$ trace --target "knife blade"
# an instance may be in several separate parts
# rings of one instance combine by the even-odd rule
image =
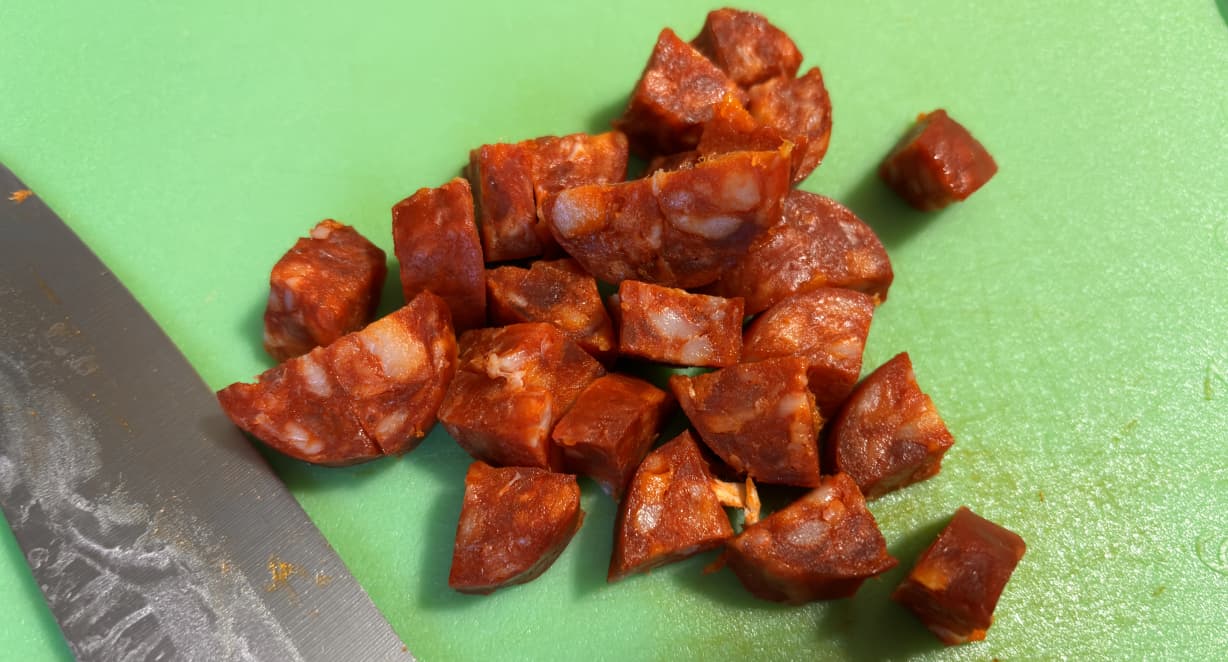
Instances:
[[[62,220],[5,167],[0,164],[0,506],[73,653],[80,659],[413,660],[410,653],[288,490],[239,431],[223,416],[215,397],[171,341],[119,281]]]

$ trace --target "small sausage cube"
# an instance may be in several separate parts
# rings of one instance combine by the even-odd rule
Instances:
[[[684,432],[648,455],[638,467],[619,507],[608,581],[614,582],[634,573],[645,572],[719,546],[734,534],[731,524],[713,487],[715,480],[690,432]]]
[[[743,300],[688,293],[683,290],[629,280],[624,280],[618,291],[620,311],[619,350],[622,355],[682,366],[728,366],[736,364],[740,358]]]
[[[553,564],[581,526],[585,515],[580,506],[580,491],[575,476],[548,472],[542,469],[521,467],[495,468],[477,460],[466,473],[464,499],[458,525],[448,583],[451,588],[462,593],[488,594],[500,588],[526,583],[538,577]]]
[[[815,396],[816,404],[826,419],[835,415],[856,384],[862,368],[862,357],[875,307],[872,298],[860,292],[838,288],[820,288],[784,299],[757,317],[744,333],[742,359],[745,363],[781,356],[798,356],[806,361],[809,388]]]
[[[537,228],[537,214],[534,191],[532,149],[523,143],[509,144],[500,143],[484,145],[472,151],[467,175],[473,189],[483,251],[486,262],[496,262],[541,256],[544,250]]]
[[[676,375],[670,377],[669,385],[689,419],[707,446],[735,470],[761,482],[809,487],[820,484],[817,434],[823,423],[807,385],[806,363],[798,357],[782,357],[730,367],[692,377]]]
[[[727,96],[714,107],[712,118],[703,124],[701,137],[696,149],[697,154],[705,157],[737,151],[777,151],[786,140],[779,130],[763,124],[750,115],[738,99],[732,96]],[[795,150],[793,157],[798,156]]]
[[[942,457],[955,442],[930,398],[918,386],[909,356],[906,352],[897,355],[865,378],[849,396],[834,424],[828,440],[827,455],[833,470],[850,474],[869,500],[889,492],[936,475],[940,470]]]
[[[648,452],[660,432],[664,419],[673,410],[674,400],[668,393],[643,380],[619,374],[609,374],[595,380],[580,395],[570,410],[555,426],[552,437],[563,453],[565,466],[568,471],[593,477],[615,500],[620,499],[632,474]]]
[[[887,551],[884,539],[854,482],[843,474],[824,476],[820,485],[802,498],[759,522],[749,526],[726,544],[726,562],[751,593],[763,599],[792,604],[851,597],[866,579],[886,572],[898,563]]]
[[[392,226],[395,252],[400,266],[400,278],[406,302],[410,301],[422,291],[429,290],[443,299],[448,305],[456,332],[486,326],[486,301],[483,254],[475,223],[472,193],[469,183],[461,178],[455,178],[442,187],[421,189],[392,208]]]
[[[556,325],[567,337],[607,365],[616,357],[617,349],[614,328],[601,299],[595,279],[584,271],[573,259],[555,261],[536,261],[528,269],[512,266],[504,266],[489,270],[485,278],[492,324],[501,325],[525,322],[546,322]]]
[[[543,241],[554,243],[549,231],[542,223],[544,219],[540,206],[548,194],[582,185],[616,183],[626,180],[628,157],[628,143],[625,135],[616,130],[596,135],[579,133],[561,137],[547,136],[531,141],[534,189],[538,207],[539,233],[544,233]]]
[[[964,200],[990,180],[997,171],[996,162],[984,147],[960,124],[949,117],[945,110],[939,109],[919,117],[917,123],[880,165],[879,174],[883,181],[910,205],[922,211],[939,210],[955,202]]]
[[[795,77],[803,56],[788,35],[768,21],[762,14],[726,8],[709,12],[703,28],[692,44],[740,86],[747,87],[775,77]]]
[[[386,273],[385,253],[352,228],[332,220],[324,220],[315,226],[308,237],[300,239],[273,267],[270,278],[270,292],[264,318],[264,348],[274,359],[281,361],[304,354],[318,346],[325,346],[346,334],[360,329],[371,320],[378,304]]]
[[[793,183],[800,182],[819,166],[828,148],[832,129],[831,103],[820,69],[814,67],[799,78],[784,77],[774,78],[749,89],[748,111],[756,120],[777,130],[795,145],[793,156]]]
[[[921,555],[913,569],[892,594],[892,599],[911,610],[944,644],[951,645],[983,640],[993,621],[993,613],[1003,590],[1026,550],[1026,545],[1022,538],[1013,532],[979,516],[962,506],[937,538]]]

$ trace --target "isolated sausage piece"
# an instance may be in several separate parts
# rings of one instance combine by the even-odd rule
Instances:
[[[829,146],[832,127],[831,103],[819,68],[812,68],[799,78],[783,77],[774,78],[750,88],[748,110],[756,120],[777,130],[795,145],[793,156],[793,182],[800,182],[819,166]]]
[[[772,78],[795,76],[802,61],[802,55],[788,35],[768,21],[762,14],[726,8],[710,11],[701,32],[691,43],[740,86],[748,87]]]
[[[484,145],[471,151],[469,164],[466,174],[472,186],[484,257],[487,262],[498,262],[540,256],[544,250],[537,228],[537,211],[534,191],[532,149],[523,143],[509,144],[500,143]]]
[[[864,292],[879,302],[884,301],[894,276],[888,256],[875,233],[850,210],[834,200],[805,191],[793,190],[786,196],[780,221],[755,240],[748,250],[709,292],[720,296],[745,298],[746,314],[759,313],[791,295],[824,287],[841,287]]]
[[[839,288],[820,288],[786,298],[759,315],[746,329],[743,340],[742,361],[751,362],[779,356],[799,356],[806,362],[809,389],[815,395],[816,404],[826,419],[834,416],[855,386],[861,371],[863,353],[875,307],[872,299],[863,293]]]
[[[572,259],[554,261],[535,261],[529,269],[513,266],[504,266],[489,270],[486,275],[486,286],[489,299],[489,313],[492,324],[501,325],[524,322],[547,322],[555,325],[569,338],[602,362],[609,364],[617,355],[617,344],[613,325],[601,299],[595,279]]]
[[[464,178],[455,178],[439,188],[423,188],[392,207],[392,227],[394,244],[405,301],[410,301],[421,292],[428,290],[442,298],[448,305],[456,332],[486,326],[486,299],[483,255],[476,227],[472,193],[469,183]]]
[[[888,554],[884,539],[873,516],[853,481],[843,474],[824,476],[820,485],[802,498],[759,522],[749,526],[726,544],[725,558],[728,565],[751,593],[763,599],[794,604],[853,596],[865,579],[884,573],[898,563]]]
[[[618,291],[620,312],[619,351],[622,355],[675,365],[717,367],[735,365],[740,359],[742,338],[743,304],[741,300],[689,293],[683,290],[629,280],[624,280]]]
[[[591,477],[614,499],[620,499],[631,476],[658,436],[665,418],[674,408],[674,400],[670,394],[643,380],[620,374],[608,374],[593,381],[580,395],[566,415],[557,423],[552,434],[553,441],[562,450],[566,471]]]
[[[539,576],[553,564],[581,526],[585,514],[580,507],[580,491],[575,476],[548,472],[542,469],[521,467],[495,468],[478,461],[471,464],[466,474],[464,499],[458,525],[448,583],[451,588],[463,593],[488,594],[500,588],[529,582]]]
[[[909,356],[906,352],[897,355],[866,377],[850,395],[834,424],[827,442],[827,452],[832,470],[847,473],[855,480],[867,499],[874,499],[886,493],[933,476],[939,472],[943,455],[953,445],[954,440],[929,396],[923,393],[917,383]]]
[[[798,357],[782,357],[730,367],[694,376],[672,375],[669,381],[670,388],[705,444],[733,469],[761,482],[811,487],[819,484],[819,453],[817,439],[822,420],[807,385],[806,363]]]
[[[925,211],[942,209],[952,203],[964,200],[990,180],[997,171],[996,162],[984,147],[960,124],[949,117],[945,110],[940,109],[919,116],[917,123],[884,160],[879,169],[879,175],[885,183],[913,207]]]
[[[1003,590],[1026,550],[1026,545],[1022,538],[1013,532],[979,516],[962,506],[937,538],[921,555],[913,569],[892,594],[892,599],[908,608],[944,643],[950,645],[982,640],[993,621],[993,613]]]
[[[270,277],[270,292],[264,318],[264,348],[274,359],[281,361],[304,354],[316,347],[326,345],[346,334],[362,328],[374,315],[386,274],[385,253],[352,228],[330,219],[315,225],[308,238],[301,238],[273,267]]]

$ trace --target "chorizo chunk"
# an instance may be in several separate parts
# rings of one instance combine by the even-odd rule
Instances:
[[[562,451],[567,471],[592,477],[612,497],[619,500],[633,472],[648,452],[660,432],[665,417],[673,410],[674,400],[668,393],[643,380],[619,374],[609,374],[595,380],[580,395],[570,410],[555,426],[552,436],[554,442]]]
[[[618,291],[620,312],[619,350],[621,354],[676,365],[722,367],[736,364],[740,358],[743,300],[688,293],[678,289],[627,280],[622,282]]]
[[[933,633],[947,645],[983,640],[993,620],[993,613],[1003,590],[1026,550],[1026,545],[1022,538],[1013,532],[979,516],[962,506],[937,538],[921,555],[913,569],[892,594],[892,599],[911,610]]]
[[[667,154],[693,148],[698,140],[700,124],[710,118],[712,106],[728,93],[742,98],[742,92],[735,83],[691,45],[683,41],[668,27],[661,32],[644,71],[632,93],[624,114],[614,122],[614,127],[627,135],[632,152],[647,159],[656,154]]]
[[[554,243],[541,212],[541,205],[548,195],[565,189],[588,184],[605,184],[621,182],[626,179],[628,156],[628,144],[626,136],[617,130],[595,135],[579,133],[561,137],[546,136],[532,141],[533,180],[539,220],[538,230],[545,242]]]
[[[483,256],[475,222],[472,192],[469,183],[462,178],[455,178],[442,187],[421,189],[392,208],[392,227],[395,252],[400,265],[400,278],[406,302],[410,301],[421,292],[429,290],[443,299],[448,305],[456,331],[461,332],[486,325],[486,304]]]
[[[571,259],[555,261],[537,261],[528,269],[512,266],[505,266],[487,271],[486,280],[491,322],[498,325],[526,322],[547,322],[555,325],[568,337],[599,360],[608,363],[616,356],[617,349],[613,325],[600,297],[595,279]]]
[[[500,588],[529,582],[539,576],[553,564],[581,526],[585,515],[580,506],[580,491],[575,476],[553,473],[542,469],[520,467],[494,468],[478,460],[471,465],[466,475],[464,499],[458,525],[448,583],[450,588],[463,593],[488,594]]]
[[[886,550],[885,541],[874,518],[853,481],[843,474],[825,477],[817,488],[792,504],[744,530],[726,544],[726,562],[751,593],[763,599],[794,604],[852,596],[866,579],[890,570],[898,563]]]
[[[906,352],[894,357],[865,378],[849,396],[834,424],[829,438],[827,451],[833,470],[850,474],[868,499],[873,499],[891,491],[936,475],[940,470],[942,457],[953,444],[954,440],[929,396],[923,393],[917,383],[909,356]]]
[[[713,294],[729,297],[740,296],[745,299],[747,314],[759,313],[791,295],[824,287],[841,287],[866,293],[879,302],[884,301],[894,276],[888,256],[875,233],[850,210],[832,199],[795,189],[786,196],[780,221],[757,238],[748,250],[711,290]]]
[[[500,143],[484,145],[472,151],[467,175],[473,189],[483,251],[486,262],[497,262],[538,256],[543,254],[544,248],[537,230],[537,216],[533,180],[532,150],[523,143],[511,144]]]
[[[822,421],[807,386],[806,363],[798,357],[783,357],[730,367],[692,377],[676,375],[670,377],[669,386],[706,445],[735,470],[761,482],[811,487],[819,484],[819,456],[817,437]]]
[[[324,220],[314,227],[308,238],[301,238],[273,267],[270,277],[270,292],[264,318],[264,348],[274,359],[281,361],[307,353],[315,347],[327,345],[346,334],[362,328],[375,314],[386,273],[385,253],[352,228],[332,220]]]
[[[856,384],[861,371],[863,353],[875,307],[872,299],[863,293],[839,288],[820,288],[784,299],[757,317],[747,329],[744,336],[742,361],[750,362],[781,356],[798,356],[806,361],[809,388],[815,396],[816,403],[825,418],[835,415]]]
[[[788,35],[768,21],[762,14],[725,8],[710,12],[700,33],[691,43],[739,86],[748,87],[775,77],[795,77],[803,56]]]
[[[940,109],[921,115],[913,128],[890,153],[879,167],[879,175],[884,182],[910,205],[922,211],[937,210],[967,198],[991,179],[997,171],[996,162],[984,147],[960,124],[949,117],[945,110]]]
[[[696,149],[697,155],[708,156],[736,151],[767,151],[778,150],[786,140],[779,131],[772,127],[764,125],[751,116],[737,99],[731,96],[727,96],[714,107],[713,118],[704,123],[700,140]]]
[[[561,468],[561,455],[550,441],[550,434],[555,424],[589,383],[605,373],[601,365],[552,325],[543,323],[524,323],[466,332],[460,339],[461,354],[458,369],[439,411],[439,420],[458,443],[475,458],[497,466],[527,466],[555,469]]]
[[[813,68],[797,79],[783,77],[775,78],[752,87],[749,91],[750,100],[747,107],[751,115],[761,123],[777,130],[795,145],[793,156],[793,182],[800,182],[819,166],[828,148],[832,129],[831,103],[819,68]]]

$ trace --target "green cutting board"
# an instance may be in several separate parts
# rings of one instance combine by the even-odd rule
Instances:
[[[896,283],[875,318],[866,355],[867,370],[905,349],[957,440],[939,476],[871,504],[899,566],[849,600],[789,608],[749,599],[729,571],[703,575],[708,556],[607,586],[614,506],[590,484],[585,485],[586,524],[558,562],[538,581],[482,598],[451,593],[446,578],[468,456],[438,430],[407,457],[337,471],[274,458],[279,473],[414,653],[427,660],[478,659],[1126,659],[1224,659],[1228,643],[1228,29],[1213,0],[970,2],[962,0],[896,0],[875,2],[762,2],[755,6],[791,33],[811,65],[821,65],[834,103],[834,133],[825,163],[803,186],[845,201],[879,231],[895,265]],[[296,2],[109,3],[7,0],[0,5],[0,157],[88,241],[159,321],[213,388],[249,378],[271,364],[259,347],[268,270],[296,238],[325,216],[351,223],[391,253],[389,206],[420,187],[438,185],[455,174],[474,145],[604,128],[626,100],[661,26],[673,26],[685,39],[700,29],[708,4],[651,0],[582,6],[559,2]],[[1022,534],[1030,547],[999,603],[996,621],[985,642],[945,649],[886,595],[950,514],[962,503]],[[913,213],[872,176],[876,164],[918,112],[944,106],[987,144],[1001,172],[970,200],[938,214]],[[0,527],[0,657],[17,660],[62,659],[70,656],[10,533]],[[401,295],[390,277],[383,309],[397,306]]]

